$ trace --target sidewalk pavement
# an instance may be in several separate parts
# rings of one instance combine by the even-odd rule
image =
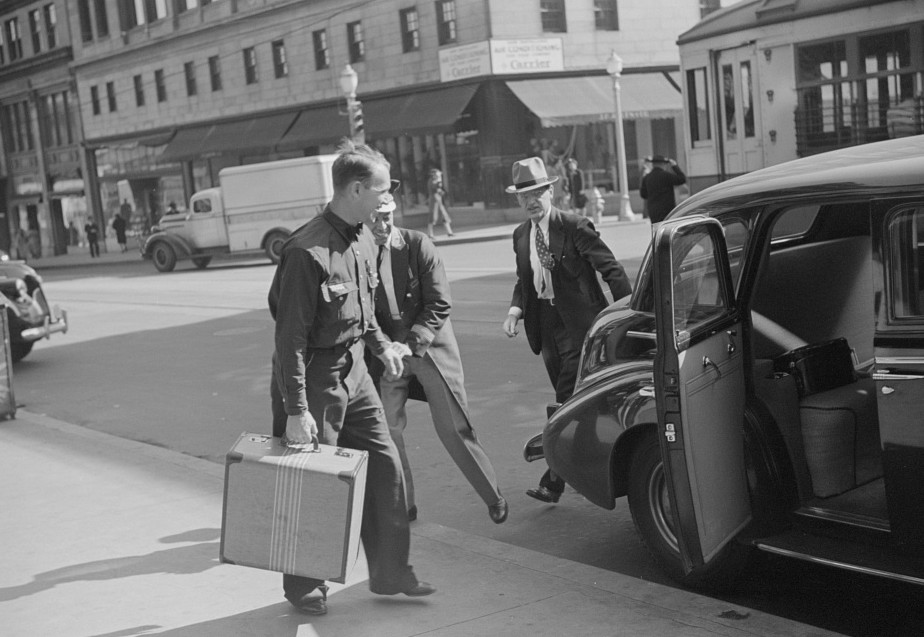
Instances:
[[[436,636],[613,636],[821,636],[833,633],[699,595],[520,548],[434,524],[412,523],[411,560],[420,576],[438,586],[438,593],[426,598],[380,597],[367,591],[365,563],[358,563],[346,585],[334,585],[326,617],[298,615],[282,597],[280,574],[218,562],[224,468],[219,464],[20,410],[15,419],[0,422],[0,496],[5,508],[0,520],[0,623],[4,637],[125,637],[137,635],[168,635],[174,637],[399,637],[424,634]]]
[[[88,246],[69,246],[67,254],[29,259],[28,264],[40,272],[47,269],[95,265],[110,265],[116,263],[140,262],[144,260],[140,252],[140,247],[136,238],[129,238],[128,249],[124,254],[114,237],[108,236],[102,242],[101,255],[97,259],[90,256]],[[504,221],[500,223],[469,225],[456,224],[454,236],[450,237],[445,235],[442,226],[437,227],[434,243],[439,246],[489,241],[511,237],[513,230],[520,223],[511,223]],[[596,227],[602,231],[604,228],[617,226],[641,228],[650,226],[646,218],[635,221],[620,221],[614,216],[604,216]],[[510,214],[504,214],[504,219],[509,218]]]

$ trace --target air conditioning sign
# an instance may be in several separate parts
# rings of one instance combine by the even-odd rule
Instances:
[[[552,72],[564,70],[562,42],[560,38],[544,38],[540,39],[492,40],[440,50],[440,73],[442,82],[454,81],[478,76]]]

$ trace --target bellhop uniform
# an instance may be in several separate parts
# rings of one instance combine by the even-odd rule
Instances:
[[[404,443],[404,432],[407,424],[406,405],[411,379],[415,377],[424,390],[436,432],[448,453],[481,498],[490,507],[502,499],[494,470],[470,423],[460,353],[450,320],[451,301],[448,282],[441,260],[432,242],[422,233],[412,230],[393,228],[385,245],[381,245],[380,284],[376,294],[376,317],[383,330],[393,341],[406,343],[414,356],[405,359],[405,372],[402,378],[392,381],[383,378],[379,381],[381,396],[389,428],[403,464],[409,509],[416,506],[412,474]]]
[[[274,437],[285,434],[287,416],[310,412],[317,424],[320,442],[369,452],[369,459],[361,535],[369,567],[369,587],[373,593],[392,594],[406,591],[418,583],[409,563],[409,533],[404,486],[399,456],[389,434],[380,401],[363,358],[364,344],[378,355],[390,344],[374,319],[373,295],[378,283],[375,268],[375,247],[368,232],[357,235],[357,230],[328,209],[294,232],[282,248],[281,259],[269,292],[269,308],[276,322],[272,392]],[[282,580],[287,599],[296,599],[323,585],[323,581],[286,574]]]

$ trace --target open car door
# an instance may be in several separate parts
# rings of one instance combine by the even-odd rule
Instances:
[[[745,393],[741,314],[737,308],[722,225],[712,218],[696,217],[662,223],[655,234],[652,258],[658,347],[655,365],[655,381],[661,450],[674,522],[685,574],[708,564],[752,519],[745,468],[743,433]]]

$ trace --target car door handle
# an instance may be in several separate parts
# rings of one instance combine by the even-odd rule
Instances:
[[[655,390],[653,386],[645,386],[640,388],[638,392],[639,396],[646,397],[655,397]]]
[[[711,366],[714,368],[719,377],[721,377],[721,373],[720,369],[717,364],[713,361],[707,356],[704,356],[702,360],[702,364],[704,368]]]

